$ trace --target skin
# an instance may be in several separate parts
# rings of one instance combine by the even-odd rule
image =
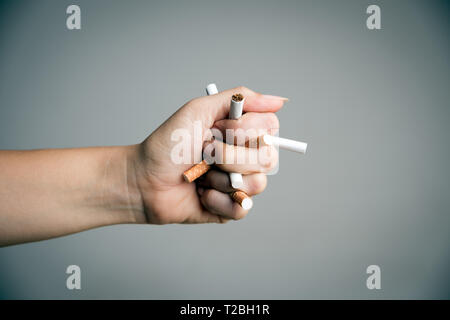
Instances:
[[[271,152],[267,163],[243,164],[228,163],[218,164],[194,184],[185,183],[181,174],[193,164],[175,164],[170,159],[171,150],[178,142],[170,140],[174,129],[183,128],[193,132],[193,123],[200,119],[204,133],[213,127],[224,133],[226,129],[248,128],[277,129],[279,124],[274,112],[279,110],[287,99],[280,97],[262,95],[244,87],[239,87],[214,95],[193,99],[184,105],[157,129],[142,143],[130,146],[18,151],[0,151],[0,246],[47,239],[107,225],[131,223],[165,224],[174,223],[223,223],[229,220],[242,219],[248,213],[230,198],[231,186],[227,172],[238,172],[243,174],[245,192],[251,196],[261,193],[265,189],[267,182],[266,174],[277,164],[277,152]],[[245,96],[244,115],[240,120],[227,120],[231,95],[239,92]],[[250,153],[257,150],[240,145],[226,145],[216,140],[211,143],[217,144],[224,153],[241,148]]]

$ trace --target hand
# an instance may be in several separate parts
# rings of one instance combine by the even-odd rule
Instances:
[[[224,222],[230,219],[240,219],[248,213],[232,201],[228,193],[232,191],[227,171],[243,173],[244,191],[251,196],[262,192],[266,185],[266,173],[277,164],[277,151],[268,146],[267,156],[260,161],[228,161],[227,156],[245,153],[255,159],[255,155],[266,148],[248,148],[239,138],[227,144],[218,139],[205,143],[211,136],[212,131],[216,131],[215,137],[224,136],[227,129],[259,129],[269,133],[278,128],[278,121],[274,113],[281,108],[286,99],[258,94],[246,88],[240,87],[211,96],[194,99],[181,108],[139,145],[116,147],[100,147],[17,151],[0,149],[0,246],[52,238],[102,226],[126,223],[151,223],[155,224],[180,223]],[[204,143],[207,148],[214,145],[215,166],[204,177],[195,183],[189,184],[182,179],[182,173],[202,158],[202,148]],[[172,135],[177,129],[184,130],[188,137],[199,131],[201,138],[190,141],[189,148],[195,150],[193,158],[180,164],[173,160],[173,151],[178,142],[171,139]],[[244,115],[238,120],[227,120],[231,97],[237,92],[245,96]],[[226,161],[220,162],[216,156],[223,154]]]
[[[267,179],[265,173],[271,170],[277,163],[277,152],[271,152],[267,163],[246,164],[226,163],[217,165],[196,183],[188,183],[183,180],[182,173],[195,163],[177,164],[171,160],[171,152],[178,142],[171,140],[172,133],[178,129],[185,129],[193,138],[194,134],[194,122],[201,121],[202,140],[193,142],[201,145],[192,146],[194,150],[199,150],[200,154],[195,154],[194,158],[201,159],[201,153],[202,147],[207,139],[209,130],[214,128],[225,134],[225,129],[244,129],[255,128],[269,131],[279,128],[279,122],[274,113],[279,110],[287,99],[280,97],[258,94],[244,87],[238,87],[215,95],[202,97],[191,100],[182,107],[147,138],[138,148],[138,155],[135,162],[136,174],[136,184],[140,192],[147,222],[154,224],[179,223],[200,223],[213,222],[222,223],[232,219],[241,219],[247,214],[246,210],[232,200],[228,193],[233,191],[227,172],[238,172],[243,174],[244,186],[243,190],[250,196],[261,193],[266,187]],[[245,98],[244,108],[245,114],[238,120],[227,120],[231,97],[236,93],[242,93]],[[242,150],[246,146],[223,145],[221,150],[253,152],[258,150],[249,148]],[[215,141],[216,145],[222,142]]]

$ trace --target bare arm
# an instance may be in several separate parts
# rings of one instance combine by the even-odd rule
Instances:
[[[171,161],[171,153],[177,142],[171,140],[172,133],[179,128],[192,133],[194,123],[200,123],[204,131],[214,127],[220,130],[246,128],[273,129],[278,127],[278,121],[274,113],[283,106],[284,98],[258,94],[246,88],[240,87],[211,96],[194,99],[183,106],[143,142],[133,146],[21,151],[0,151],[0,246],[47,239],[106,225],[129,223],[149,223],[154,224],[224,222],[243,218],[249,211],[234,203],[228,194],[233,191],[227,172],[243,173],[244,184],[241,190],[251,196],[262,193],[267,183],[265,173],[276,165],[276,155],[263,165],[256,163],[250,164],[226,163],[216,166],[206,174],[203,180],[189,184],[182,180],[182,173],[194,164],[190,163],[177,164]],[[243,109],[248,112],[239,120],[228,120],[229,101],[235,92],[243,93],[247,98]],[[231,145],[225,148],[235,154],[238,150],[253,153],[255,149]],[[201,151],[204,141],[193,141],[199,145],[192,149]]]
[[[0,244],[3,245],[45,239],[73,233],[88,229],[113,224],[146,222],[139,190],[137,188],[134,167],[138,146],[111,147],[22,151],[0,151]]]

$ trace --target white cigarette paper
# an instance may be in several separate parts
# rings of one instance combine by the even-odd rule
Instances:
[[[279,148],[304,154],[306,153],[307,145],[307,143],[293,140],[274,136],[268,135],[264,135],[263,138],[263,142],[267,145],[271,145],[279,147]]]
[[[206,88],[207,95],[211,95],[219,93],[218,92],[218,90],[216,84],[212,83],[210,84],[208,84]]]
[[[237,190],[231,194],[232,199],[240,204],[244,210],[250,210],[253,205],[253,201],[245,192]],[[243,109],[244,99],[240,94],[241,101],[232,101],[230,105],[230,114],[229,119],[237,119],[241,117]],[[230,179],[231,184],[233,188],[238,189],[243,188],[244,185],[242,175],[239,173],[229,173]],[[217,86],[213,83],[206,86],[207,95],[217,94],[218,92]],[[235,117],[231,118],[231,116],[232,115]]]
[[[239,94],[235,94],[237,95],[233,95],[230,105],[229,119],[237,120],[238,119],[242,116],[244,102],[245,98],[241,95]]]
[[[232,97],[230,105],[229,118],[235,120],[239,119],[242,115],[244,102],[245,98],[240,94],[237,94]],[[236,189],[240,189],[244,187],[243,178],[241,174],[239,173],[231,173],[229,174],[232,187]]]
[[[243,178],[241,174],[239,173],[229,173],[230,180],[231,184],[234,189],[240,189],[244,187]]]
[[[237,119],[241,117],[243,108],[244,99],[242,97],[241,101],[235,101],[232,99],[230,106],[230,114],[229,118],[232,119]],[[229,174],[232,187],[236,189],[242,188],[244,185],[242,175],[238,173],[231,173]],[[217,86],[213,83],[212,83],[208,85],[207,84],[206,91],[208,95],[211,95],[219,93],[218,92]]]

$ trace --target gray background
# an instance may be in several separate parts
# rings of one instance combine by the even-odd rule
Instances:
[[[192,97],[203,95],[206,83],[216,82],[221,90],[242,84],[258,91],[290,97],[290,101],[280,113],[281,135],[310,142],[307,156],[282,152],[278,174],[270,177],[267,191],[255,199],[255,207],[244,220],[223,225],[113,226],[42,242],[0,248],[0,298],[268,298],[450,298],[450,232],[449,69],[449,3],[445,1],[157,1],[12,1],[0,3],[0,149],[19,149],[134,144],[142,140],[181,105]],[[82,10],[82,31],[67,31],[65,8],[75,2]],[[67,265],[78,264],[82,271],[82,291],[69,291],[65,287]],[[381,5],[382,31],[369,31],[365,25],[368,4]],[[367,290],[365,267],[373,264],[381,266],[382,290]],[[238,55],[231,52],[239,42],[242,48]]]

